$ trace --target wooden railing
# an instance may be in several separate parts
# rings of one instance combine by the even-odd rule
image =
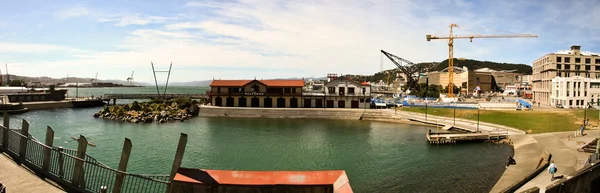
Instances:
[[[123,171],[111,168],[85,153],[88,143],[84,136],[80,136],[78,143],[79,145],[77,150],[53,146],[54,132],[51,127],[47,127],[46,139],[45,143],[40,142],[28,133],[29,125],[27,121],[23,120],[22,129],[11,129],[4,126],[0,126],[0,150],[5,152],[14,159],[47,178],[49,178],[71,191],[80,192],[124,192],[167,192],[171,179],[170,175],[154,175],[132,174],[125,171],[131,148],[131,142],[126,138],[123,153],[119,166]],[[9,125],[8,114],[4,114],[4,125]]]

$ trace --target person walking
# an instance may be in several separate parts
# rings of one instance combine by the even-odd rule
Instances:
[[[553,181],[554,180],[554,176],[557,171],[557,168],[554,162],[555,161],[552,161],[548,169],[548,170],[551,175],[551,181]]]
[[[580,128],[580,136],[584,136],[584,134],[585,124],[582,124]]]

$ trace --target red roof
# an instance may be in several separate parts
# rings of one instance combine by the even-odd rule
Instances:
[[[181,182],[212,185],[220,184],[225,185],[297,185],[301,186],[306,185],[332,185],[335,193],[352,193],[352,191],[348,179],[344,170],[314,171],[246,171],[224,170],[208,170],[185,168],[180,168],[174,177],[174,181]]]
[[[362,85],[369,86],[370,86],[370,83],[366,82],[359,83]]]
[[[304,80],[261,80],[259,81],[268,86],[275,87],[301,87],[305,86],[305,84]]]
[[[242,86],[250,82],[252,80],[213,80],[209,86],[213,87],[214,86],[232,87],[239,86],[237,87]]]
[[[261,83],[271,87],[302,87],[306,84],[304,84],[304,80],[257,80],[255,81],[261,82]],[[255,80],[214,80],[213,80],[209,86],[213,87],[217,86],[224,87],[240,87],[245,85]]]

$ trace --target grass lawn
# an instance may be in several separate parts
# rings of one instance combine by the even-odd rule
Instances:
[[[480,121],[509,126],[520,129],[529,133],[544,133],[549,132],[572,131],[577,130],[582,123],[584,111],[582,110],[571,110],[549,111],[527,111],[501,110],[480,110]],[[456,117],[464,119],[477,120],[477,110],[465,109],[456,109]],[[453,109],[437,108],[428,108],[426,113],[433,115],[449,117],[453,117]],[[588,117],[593,125],[597,125],[598,120],[598,110],[591,112],[587,111]],[[425,107],[404,107],[400,110],[412,112],[425,113]]]

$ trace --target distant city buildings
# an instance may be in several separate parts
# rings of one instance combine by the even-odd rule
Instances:
[[[595,87],[599,86],[598,81],[600,78],[600,57],[598,53],[586,52],[580,50],[581,46],[577,45],[573,45],[570,50],[561,51],[547,54],[538,59],[533,62],[533,73],[532,77],[534,100],[543,104],[555,106],[561,103],[565,108],[574,107],[586,107],[587,102],[598,101],[598,94]]]
[[[516,84],[520,84],[523,80],[523,74],[517,73],[516,70],[506,70],[500,71],[487,68],[483,68],[472,70],[467,69],[469,68],[462,66],[464,67],[454,67],[454,80],[455,86],[461,89],[461,93],[467,95],[478,93],[494,91],[496,87],[500,90],[504,90],[508,86],[513,86]],[[441,85],[447,87],[449,81],[448,78],[448,72],[447,68],[440,71],[427,72],[426,75],[419,79],[419,83],[424,83],[428,80],[428,84]]]

